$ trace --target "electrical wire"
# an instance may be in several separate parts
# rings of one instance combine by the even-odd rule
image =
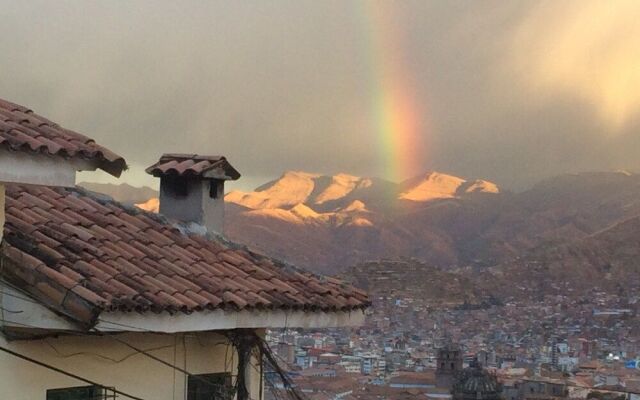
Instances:
[[[33,299],[28,298],[16,295],[17,294],[7,292],[7,291],[0,289],[0,294],[7,295],[7,296],[22,300],[31,303],[40,305],[42,304],[38,302]],[[1,282],[5,283],[7,282],[3,281]]]
[[[8,320],[4,318],[0,318],[0,322],[4,324],[6,324],[6,323],[15,325],[28,328],[37,329],[41,329],[38,327],[33,325],[21,323],[16,321]]]
[[[56,354],[61,358],[69,358],[82,355],[90,356],[94,356],[114,363],[120,363],[134,356],[140,354],[136,351],[118,359],[113,358],[99,354],[90,352],[80,352],[65,354],[61,352],[51,343],[46,339],[44,339],[43,342],[53,349]],[[165,345],[144,350],[147,351],[155,351],[173,347],[173,345]]]
[[[67,376],[91,385],[95,386],[111,391],[116,394],[118,394],[133,400],[144,400],[143,398],[131,395],[125,392],[118,390],[114,388],[110,388],[104,385],[88,379],[82,377],[64,370],[45,363],[24,355],[4,347],[0,345],[0,351],[4,352],[13,356],[32,363]]]
[[[210,381],[200,376],[191,373],[184,368],[181,368],[163,360],[162,359],[151,354],[146,351],[136,347],[123,340],[118,338],[115,336],[110,335],[106,336],[136,351],[145,356],[162,364],[180,372],[191,378],[198,380],[208,385],[215,385]],[[185,346],[185,362],[186,360],[186,344]]]
[[[173,360],[174,366],[177,362],[177,335],[174,335],[174,343]],[[173,373],[173,382],[172,399],[175,400],[176,392],[176,371],[174,368]]]
[[[290,378],[287,374],[287,372],[282,369],[278,363],[275,356],[276,355],[271,349],[268,343],[263,339],[259,337],[258,343],[258,347],[260,352],[265,356],[268,366],[272,368],[276,373],[283,383],[285,389],[287,394],[293,399],[298,400],[303,400],[304,396],[297,390],[295,388],[293,383]]]
[[[273,369],[278,373],[284,384],[286,391],[293,399],[302,400],[303,398],[298,392],[294,390],[290,380],[281,369],[273,355],[279,356],[272,352],[267,343],[261,338],[253,333],[257,342],[253,344],[258,346],[260,353],[267,355],[267,359]],[[181,368],[150,354],[146,351],[138,348],[112,335],[106,335],[105,333],[94,328],[90,331],[100,336],[105,336],[119,342],[135,351],[148,357],[186,375],[187,376],[205,383],[209,386],[223,386],[212,383],[202,377],[192,374],[186,368]],[[135,330],[135,332],[142,332],[157,333],[144,328],[103,319],[98,319],[98,321]],[[37,304],[41,304],[31,299],[23,298],[11,293],[3,292],[7,295]],[[225,354],[225,372],[228,371],[228,354],[229,346],[227,341],[227,346]],[[89,334],[84,332],[72,332],[66,331],[67,334],[85,336],[89,336]],[[237,392],[239,381],[239,375],[236,373],[235,382],[232,386]],[[234,363],[235,352],[232,352],[230,363],[232,367]],[[285,333],[288,328],[288,314],[285,317]],[[17,325],[28,326],[29,325],[11,321],[6,321]],[[186,362],[186,341],[183,335],[183,339],[185,350],[185,364]],[[14,288],[18,290],[22,292],[19,288]],[[234,375],[231,373],[232,379]],[[263,375],[261,374],[261,380]]]
[[[153,351],[157,349],[142,350],[128,343],[127,342],[112,335],[106,335],[96,331],[98,337],[105,337],[116,341],[130,348],[136,352],[126,357],[127,358],[137,354],[141,354],[146,356],[186,375],[187,376],[200,381],[211,387],[220,386],[200,376],[192,374],[185,369],[176,366],[148,353],[147,351]],[[38,327],[31,325],[9,320],[1,319],[0,322],[18,325],[23,327],[32,328],[38,328]],[[68,331],[70,332],[64,332],[72,336],[95,336],[84,333]],[[94,355],[114,361],[113,359],[96,354],[90,353],[85,353],[88,354]],[[46,343],[51,347],[57,352],[57,350],[50,343]],[[185,362],[186,360],[186,342],[185,344]],[[70,356],[79,355],[82,353],[71,354]],[[224,342],[220,342],[215,345],[224,344]],[[172,346],[164,346],[168,348]]]
[[[110,335],[104,335],[104,333],[94,328],[91,330],[101,336],[105,336],[117,341],[124,345],[129,347],[137,352],[174,369],[194,379],[199,380],[208,385],[212,385],[212,383],[204,378],[190,373],[184,369],[176,366],[152,355],[143,350],[131,345],[123,340]],[[142,332],[157,333],[144,328],[102,319],[97,319],[100,321],[105,323],[124,327],[129,329],[133,329],[137,332]],[[15,295],[15,294],[4,291],[0,291],[0,293],[25,301],[41,305],[38,302],[31,299]],[[4,321],[2,322],[6,322],[27,327],[37,328],[37,327],[13,321]],[[75,332],[65,332],[66,334],[85,336],[86,334]],[[231,364],[233,365],[233,357],[234,353],[232,352]],[[186,342],[185,344],[185,363],[186,361]],[[3,280],[3,282],[13,287],[11,284]],[[21,291],[20,289],[14,287],[14,289]],[[225,364],[225,371],[227,371],[227,367]],[[102,358],[110,359],[107,356]],[[57,351],[55,347],[53,351]],[[128,357],[135,355],[134,353]],[[224,342],[218,344],[225,344]]]
[[[10,310],[6,308],[2,307],[0,307],[0,309],[4,312],[6,312],[10,314],[19,314],[24,312],[22,311],[18,311]]]
[[[261,352],[258,352],[258,356],[257,356],[259,364],[260,364],[260,369],[258,372],[260,377],[259,388],[259,399],[263,400],[264,394],[264,365],[263,356]]]
[[[183,364],[185,371],[187,367],[187,352],[186,337],[184,333],[180,336],[182,336],[183,352]],[[183,387],[184,397],[185,398],[189,397],[188,396],[188,383],[187,379],[184,379]]]
[[[100,318],[98,318],[98,322],[102,322],[108,324],[122,327],[135,330],[135,332],[142,332],[155,333],[159,333],[141,327],[137,327],[132,325],[125,324],[117,322],[110,321]]]

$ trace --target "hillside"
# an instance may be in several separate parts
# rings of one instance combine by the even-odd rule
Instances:
[[[138,203],[142,203],[152,198],[157,198],[158,194],[158,191],[148,187],[135,187],[125,183],[119,184],[109,184],[85,182],[82,182],[77,185],[94,192],[106,194],[123,203],[131,205]]]
[[[562,175],[541,182],[529,190],[518,194],[503,204],[493,223],[485,229],[475,241],[474,245],[477,249],[476,256],[493,264],[514,257],[524,250],[533,248],[548,241],[566,241],[584,238],[624,220],[640,215],[640,175],[623,172],[594,172],[588,173]]]
[[[453,265],[459,262],[456,244],[447,227],[442,230],[443,216],[464,213],[473,214],[486,200],[485,196],[499,195],[498,185],[484,181],[470,181],[450,175],[434,172],[425,174],[401,183],[395,183],[375,178],[365,178],[342,174],[326,176],[301,172],[287,172],[278,179],[268,183],[251,192],[230,192],[225,198],[228,205],[226,234],[231,238],[259,248],[273,255],[322,272],[336,273],[344,266],[381,258],[414,257],[439,265]]]
[[[640,217],[634,217],[592,234],[576,240],[564,240],[556,239],[538,246],[511,260],[490,268],[477,281],[480,286],[485,286],[490,282],[503,282],[499,291],[503,298],[520,298],[527,297],[534,300],[543,295],[555,295],[582,296],[599,291],[611,293],[636,292],[640,287],[640,278],[638,262],[640,258]]]
[[[339,276],[366,290],[374,298],[410,298],[416,303],[421,303],[426,307],[448,306],[480,302],[484,295],[469,277],[460,274],[444,271],[413,259],[401,259],[397,260],[382,260],[363,263],[348,268]]]
[[[290,210],[294,207],[260,208],[260,212],[244,207],[250,205],[238,197],[227,199],[243,205],[228,213],[228,236],[249,243],[275,255],[317,270],[333,272],[364,261],[385,258],[412,257],[440,267],[498,265],[549,243],[566,243],[584,239],[627,219],[640,215],[640,175],[623,172],[595,172],[563,175],[543,181],[528,190],[516,194],[500,191],[496,185],[483,180],[469,180],[432,172],[398,184],[372,179],[350,178],[351,185],[341,185],[342,191],[335,191],[329,207],[316,199],[337,180],[333,177],[307,176],[307,195],[296,199],[316,213],[305,218],[285,219],[266,214]],[[286,186],[279,186],[275,180],[257,191],[278,189],[279,198],[286,197]]]
[[[546,180],[521,193],[502,192],[497,185],[482,179],[466,179],[435,172],[423,174],[401,183],[395,183],[376,178],[365,178],[344,174],[328,176],[303,172],[287,172],[278,179],[267,183],[251,192],[232,191],[226,195],[227,209],[226,233],[231,239],[248,244],[266,253],[320,272],[338,273],[348,266],[372,260],[411,257],[441,268],[486,267],[504,264],[531,251],[547,252],[556,246],[585,239],[621,222],[640,215],[640,175],[623,172],[600,172],[563,175]],[[144,207],[157,211],[157,200],[153,197]],[[122,200],[121,194],[107,188],[102,191]]]
[[[637,293],[640,288],[640,276],[638,262],[640,258],[640,217],[634,217],[582,238],[573,240],[555,239],[523,252],[519,256],[495,266],[485,268],[463,267],[447,271],[421,262],[415,259],[402,259],[371,261],[346,268],[340,276],[367,290],[374,299],[409,298],[417,305],[429,308],[475,306],[494,304],[504,304],[512,301],[528,303],[541,301],[547,296],[559,296],[580,301],[594,297],[601,292],[613,294]]]

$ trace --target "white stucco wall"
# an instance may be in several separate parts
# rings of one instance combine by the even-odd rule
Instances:
[[[187,183],[187,195],[183,197],[178,197],[172,192],[170,182],[164,177],[161,181],[159,199],[160,203],[159,208],[159,212],[166,216],[180,221],[197,223],[206,227],[208,232],[222,233],[224,221],[224,186],[223,182],[208,180],[210,179],[190,179],[184,178]],[[210,198],[210,185],[217,185],[218,198]]]
[[[61,157],[53,157],[44,155],[4,150],[0,150],[0,182],[8,183],[27,184],[62,186],[70,187],[75,185],[75,180],[76,170],[95,170],[96,166],[89,162],[66,160]]]
[[[0,345],[7,348],[97,382],[145,399],[160,400],[184,400],[186,396],[186,379],[185,375],[157,361],[151,359],[106,336],[68,336],[28,341],[17,341],[7,342],[0,334]],[[230,372],[235,376],[237,357],[233,348],[222,335],[210,332],[181,334],[126,333],[118,335],[119,338],[173,365],[177,365],[193,374]],[[86,386],[86,384],[0,351],[0,398],[16,400],[45,400],[47,389],[80,386]],[[259,372],[251,368],[249,373],[251,398],[258,399],[260,384]]]
[[[130,330],[130,327],[137,327],[147,331],[170,333],[181,331],[197,331],[220,330],[242,328],[318,328],[343,327],[357,327],[363,324],[365,315],[363,310],[336,312],[314,312],[279,310],[251,310],[231,311],[219,310],[208,310],[190,314],[178,313],[173,314],[163,313],[154,314],[150,313],[143,314],[120,312],[106,312],[102,314],[96,329],[106,332],[113,331]]]

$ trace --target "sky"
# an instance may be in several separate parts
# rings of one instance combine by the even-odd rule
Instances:
[[[244,1],[55,1],[5,2],[0,8],[0,97],[26,106],[64,126],[89,136],[125,157],[131,168],[119,181],[137,185],[156,184],[143,170],[165,152],[225,155],[244,176],[231,188],[250,189],[289,170],[385,177],[397,181],[433,170],[470,178],[484,178],[516,191],[541,179],[563,173],[599,170],[640,170],[640,23],[640,2],[633,0],[474,1],[250,0]],[[113,181],[104,173],[81,174],[78,180]]]

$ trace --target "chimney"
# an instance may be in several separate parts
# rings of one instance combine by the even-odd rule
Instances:
[[[160,199],[159,212],[165,216],[185,222],[193,222],[205,226],[208,232],[222,233],[224,224],[224,181],[229,180],[237,180],[240,176],[239,172],[229,164],[225,157],[219,156],[204,156],[192,154],[164,154],[158,162],[146,169],[147,173],[160,178]]]

